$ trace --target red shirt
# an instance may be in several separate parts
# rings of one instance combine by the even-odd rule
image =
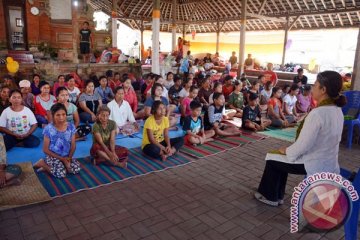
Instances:
[[[113,93],[117,87],[122,86],[122,84],[120,80],[117,82],[116,82],[113,80],[111,80],[108,85],[110,85],[108,86],[112,89]]]
[[[267,84],[266,83],[266,82],[271,81],[273,85],[274,86],[275,86],[278,80],[277,74],[275,72],[271,71],[264,71],[264,80],[263,85]]]
[[[225,98],[227,99],[230,94],[234,91],[234,86],[232,85],[229,86],[223,85],[222,91],[224,95]]]
[[[128,102],[133,112],[135,113],[137,112],[138,104],[138,100],[136,94],[134,90],[130,88],[126,93],[125,91],[124,100],[126,100]]]

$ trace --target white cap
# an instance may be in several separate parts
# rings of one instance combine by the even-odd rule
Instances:
[[[19,83],[19,87],[21,88],[26,87],[30,87],[31,85],[30,81],[28,80],[21,80]]]

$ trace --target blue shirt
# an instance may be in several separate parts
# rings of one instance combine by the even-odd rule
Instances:
[[[186,116],[184,119],[183,126],[183,130],[186,135],[186,133],[189,129],[192,133],[197,134],[203,129],[203,126],[201,117],[198,117],[196,121],[190,116]]]
[[[74,124],[68,123],[67,129],[64,131],[60,131],[51,123],[46,126],[43,131],[43,135],[49,138],[50,142],[49,146],[49,150],[58,155],[62,157],[66,157],[69,156],[70,151],[71,147],[71,140],[76,131]]]
[[[114,94],[111,88],[110,87],[106,87],[104,90],[100,85],[99,87],[95,88],[95,93],[98,93],[100,96],[102,100],[103,105],[104,104],[107,104],[109,102],[114,98]]]
[[[153,97],[148,97],[145,102],[144,105],[144,106],[148,107],[152,107],[152,106],[154,102],[154,101]],[[161,102],[166,106],[170,105],[169,104],[168,100],[165,97],[161,96]]]

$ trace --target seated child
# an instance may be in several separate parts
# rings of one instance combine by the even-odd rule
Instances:
[[[234,90],[234,86],[232,82],[233,81],[233,77],[229,75],[227,75],[224,80],[224,84],[222,88],[222,91],[224,95],[226,103],[227,102],[229,98],[229,96]]]
[[[234,91],[230,94],[228,102],[229,108],[232,109],[236,110],[235,118],[236,117],[237,117],[241,118],[243,114],[244,101],[244,97],[242,92],[241,91],[242,87],[242,83],[238,81],[235,81],[234,85],[235,87]]]
[[[190,104],[191,113],[192,114],[185,117],[183,125],[183,130],[186,135],[185,136],[185,144],[202,144],[209,141],[213,141],[212,137],[216,134],[214,130],[210,130],[204,131],[204,127],[202,119],[200,115],[201,115],[202,105],[200,102],[196,101],[192,101]]]
[[[104,162],[108,162],[113,165],[119,167],[126,168],[127,164],[127,153],[124,157],[124,148],[120,146],[115,146],[115,138],[117,129],[116,122],[109,119],[111,111],[106,105],[101,105],[97,112],[97,120],[93,127],[93,144],[90,151],[91,156],[94,157],[94,164]]]
[[[311,86],[309,85],[304,85],[303,88],[303,92],[298,95],[297,96],[296,111],[299,113],[308,113],[311,109],[311,103],[312,99],[311,94]]]
[[[288,119],[287,118],[284,114],[282,108],[282,103],[280,100],[280,98],[282,94],[282,90],[278,87],[274,87],[273,90],[272,95],[268,103],[268,110],[267,114],[270,120],[272,121],[271,126],[280,128],[284,128],[292,126],[295,126],[295,124],[290,123]]]
[[[205,76],[207,77],[203,79],[201,83],[201,87],[198,94],[200,101],[206,109],[209,105],[210,98],[211,94],[212,96],[213,90],[211,89],[210,76]]]
[[[204,125],[205,125],[204,129],[209,130],[213,129],[217,135],[222,136],[230,136],[237,135],[241,134],[241,131],[235,127],[235,126],[220,122],[223,120],[225,120],[228,118],[225,114],[225,99],[223,94],[221,93],[215,92],[213,95],[213,99],[214,103],[210,105],[205,114]]]
[[[209,105],[213,104],[214,101],[213,98],[214,93],[222,93],[222,86],[223,86],[221,82],[215,82],[213,89],[213,93],[209,96]]]
[[[194,85],[190,87],[189,95],[182,100],[181,107],[181,116],[183,119],[187,116],[190,116],[192,111],[190,107],[191,102],[197,97],[198,93],[198,88]]]
[[[47,124],[48,124],[49,117],[48,112],[49,114],[50,109],[56,102],[56,98],[52,95],[50,93],[50,87],[49,83],[45,81],[41,81],[39,85],[39,88],[41,93],[35,97],[34,101],[35,115],[36,119],[38,123],[39,127],[43,127]]]
[[[16,185],[20,184],[20,181],[19,177],[21,174],[22,170],[20,166],[12,164],[7,164],[6,151],[6,150],[3,137],[0,133],[0,189],[7,186]]]
[[[153,104],[151,110],[151,115],[146,121],[144,127],[143,137],[142,144],[142,151],[147,155],[153,158],[161,158],[162,161],[164,161],[170,156],[171,156],[177,152],[183,144],[183,138],[181,137],[170,139],[168,134],[170,123],[169,125],[169,120],[166,116],[166,107],[161,101],[157,100]]]
[[[56,94],[56,90],[60,87],[66,87],[65,76],[63,75],[59,75],[57,79],[58,79],[58,81],[54,83],[53,88],[52,94],[53,93],[55,96]]]
[[[75,174],[79,173],[81,169],[80,164],[77,160],[73,158],[74,153],[76,148],[75,139],[76,128],[73,123],[68,123],[66,118],[67,112],[66,107],[60,103],[55,103],[51,108],[51,112],[53,123],[48,124],[43,131],[44,139],[43,150],[46,156],[45,159],[40,159],[33,167],[46,171],[54,176],[58,178],[62,178],[66,177],[66,174],[69,173]]]
[[[242,128],[243,128],[255,131],[261,131],[263,130],[270,125],[271,125],[271,120],[263,119],[261,117],[261,111],[259,105],[259,99],[257,94],[251,93],[249,96],[249,105],[244,108],[242,119]]]
[[[96,93],[100,95],[103,104],[107,104],[109,102],[114,98],[114,94],[111,88],[109,87],[108,86],[108,81],[106,77],[107,76],[102,76],[99,78],[100,86],[95,88],[95,95]]]

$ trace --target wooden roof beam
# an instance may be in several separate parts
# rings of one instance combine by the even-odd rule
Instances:
[[[195,6],[190,14],[189,18],[190,22],[192,20],[194,15],[198,8],[199,4],[199,3],[198,1],[195,5]]]
[[[335,4],[334,0],[331,0],[331,2],[333,6],[333,8],[336,8],[336,4]]]
[[[343,26],[344,26],[342,18],[340,14],[337,14],[337,16],[342,27]]]
[[[308,4],[307,1],[308,0],[303,0],[303,2],[305,6],[307,9],[308,11],[310,9]]]
[[[320,17],[322,21],[324,26],[327,27],[326,21],[324,19],[322,15],[320,15]]]
[[[351,17],[350,13],[346,13],[348,18],[351,25],[353,25],[352,17]]]
[[[356,6],[358,7],[345,8],[329,9],[325,10],[309,11],[305,11],[282,13],[276,14],[278,13],[271,14],[267,14],[263,16],[267,17],[274,17],[299,16],[319,15],[334,14],[347,13],[347,12],[351,13],[352,12],[356,12],[360,11],[360,6]]]
[[[312,0],[312,2],[316,10],[318,9],[318,7],[315,1],[316,0]],[[307,0],[305,0],[305,1],[306,1]]]
[[[288,30],[292,30],[291,29],[300,17],[301,16],[297,16],[290,24],[289,22]]]
[[[336,25],[330,13],[329,15],[328,15],[331,22],[334,27],[336,26]]]
[[[290,0],[286,0],[287,4],[288,4],[292,11],[294,11],[294,7],[292,5],[289,1]]]
[[[316,26],[319,27],[319,25],[315,17],[315,16],[312,15],[312,18]]]
[[[276,2],[275,4],[274,0],[271,0],[272,4],[273,4],[277,11],[278,12],[280,12],[279,7],[278,9]]]
[[[321,2],[323,5],[326,10],[327,8],[327,7],[324,1],[325,0],[321,0]]]
[[[262,0],[260,7],[258,11],[259,16],[264,9],[265,5],[267,1],[268,0]]]

